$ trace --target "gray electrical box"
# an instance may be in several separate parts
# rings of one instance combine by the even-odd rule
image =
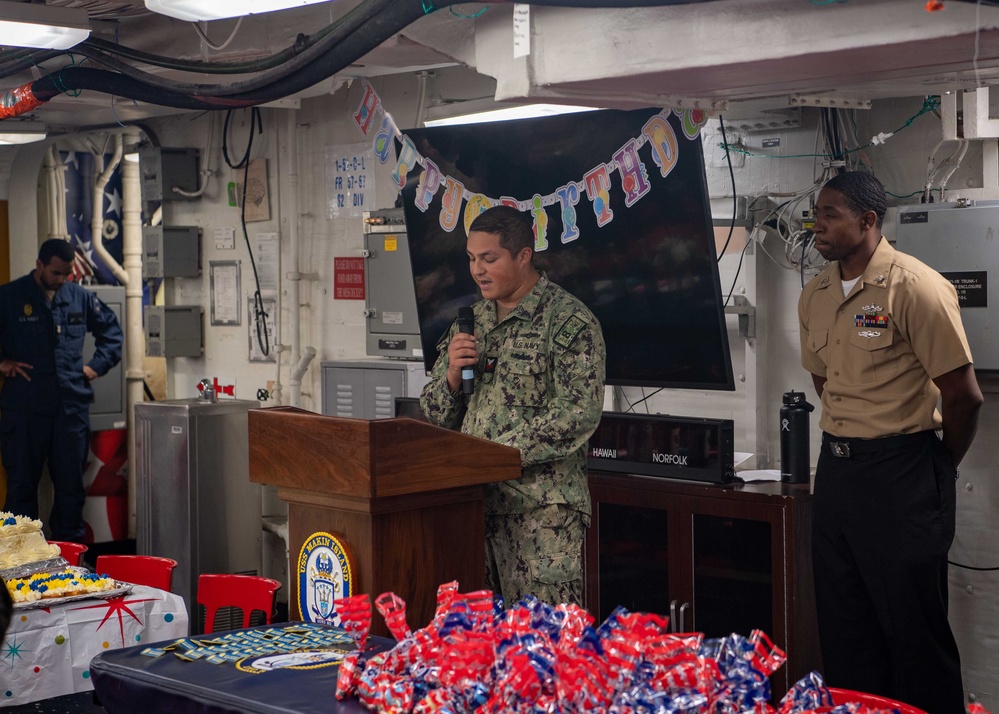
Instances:
[[[91,430],[96,431],[126,428],[125,349],[123,346],[122,360],[104,375],[90,383],[94,391],[94,397],[89,410]],[[125,330],[125,311],[126,289],[121,286],[89,285],[83,287],[97,295],[115,315],[124,333]],[[95,350],[95,340],[91,332],[86,332],[83,351],[84,365],[92,358]]]
[[[897,249],[922,261],[942,274],[956,286],[961,307],[961,314],[976,369],[992,370],[999,369],[999,315],[997,311],[999,296],[993,288],[992,278],[999,278],[999,251],[996,247],[996,238],[999,234],[999,200],[962,203],[924,204],[900,207],[897,214],[895,240]]]
[[[145,306],[144,311],[144,322],[146,342],[146,355],[158,357],[200,357],[203,352],[203,330],[202,307],[195,305],[189,306]]]
[[[322,399],[321,407],[323,415],[371,419],[395,417],[395,397],[419,397],[424,385],[429,381],[422,362],[382,359],[327,361],[321,363]]]
[[[365,271],[366,351],[368,355],[411,359],[423,359],[413,276],[403,208],[363,212]]]
[[[195,277],[201,274],[202,270],[200,245],[201,229],[195,226],[146,226],[142,228],[143,254],[142,275],[143,279],[174,277]]]
[[[192,200],[196,198],[172,191],[174,187],[189,192],[196,192],[199,187],[197,162],[199,150],[192,148],[173,148],[143,147],[139,152],[141,182],[140,187],[141,198],[145,201]]]

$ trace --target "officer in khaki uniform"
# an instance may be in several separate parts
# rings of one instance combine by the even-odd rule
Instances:
[[[957,466],[972,443],[983,398],[976,380],[955,290],[941,275],[917,260],[894,250],[880,232],[887,204],[883,185],[869,173],[851,171],[832,178],[821,191],[816,205],[815,246],[831,264],[804,288],[799,303],[801,358],[821,398],[823,439],[814,482],[813,559],[823,670],[829,685],[887,696],[936,714],[963,714],[964,708],[959,653],[947,619],[947,555],[954,536]]]
[[[472,275],[485,298],[474,305],[475,335],[460,333],[454,325],[438,346],[439,356],[420,400],[425,415],[439,425],[520,449],[523,475],[518,479],[486,486],[486,576],[489,587],[502,595],[508,606],[530,593],[549,603],[582,602],[582,543],[591,515],[585,463],[586,443],[600,420],[605,374],[605,347],[599,322],[580,301],[536,271],[531,262],[534,242],[530,219],[516,209],[502,206],[486,210],[471,224],[466,246]],[[474,392],[466,398],[462,391],[461,368],[475,368]]]

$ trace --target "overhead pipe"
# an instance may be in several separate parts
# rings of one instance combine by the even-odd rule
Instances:
[[[127,274],[125,311],[126,385],[127,471],[128,487],[128,531],[130,539],[136,537],[137,505],[137,472],[135,442],[134,405],[144,401],[144,341],[142,317],[143,311],[141,203],[140,173],[138,162],[124,161],[122,168],[122,230],[124,270]],[[131,147],[138,143],[141,138],[137,131],[128,131],[123,140]],[[117,145],[122,147],[123,139],[119,134]]]
[[[68,168],[60,159],[58,151],[54,145],[52,146],[53,156],[56,164],[55,177],[54,176],[56,192],[55,213],[56,222],[55,227],[59,237],[69,238],[68,230],[66,196],[66,175]]]
[[[48,196],[47,208],[48,216],[48,237],[69,240],[66,217],[65,184],[66,165],[61,162],[56,145],[52,143],[46,152],[43,165]]]
[[[953,174],[961,164],[968,150],[970,143],[968,140],[964,140],[955,156],[949,157],[948,160],[955,159],[949,169],[939,181],[939,190],[942,198],[948,181]]]
[[[48,238],[65,237],[63,233],[59,232],[58,205],[60,197],[58,191],[57,173],[59,164],[56,153],[55,144],[48,146],[43,163],[47,192]]]
[[[340,33],[331,48],[319,58],[291,73],[281,73],[263,86],[257,86],[261,79],[248,80],[250,89],[238,92],[239,82],[222,88],[217,83],[205,85],[181,85],[182,92],[162,80],[142,81],[119,73],[77,66],[65,68],[31,83],[28,93],[34,100],[45,101],[69,91],[87,89],[164,106],[192,109],[227,109],[251,106],[276,100],[308,88],[340,71],[377,47],[427,12],[423,0],[372,0],[352,10],[352,15],[366,19],[354,31]],[[443,7],[454,4],[459,0],[437,0]]]
[[[111,271],[122,285],[129,286],[129,277],[125,270],[106,249],[103,244],[103,225],[104,221],[103,208],[104,189],[109,181],[113,173],[120,163],[123,155],[123,140],[121,134],[116,134],[114,138],[115,149],[111,160],[96,181],[93,191],[93,197],[91,227],[91,237],[93,250]]]
[[[170,80],[139,69],[114,57],[109,56],[107,52],[83,43],[74,50],[108,69],[149,85],[174,92],[202,97],[230,96],[245,93],[274,85],[300,73],[317,69],[336,57],[335,53],[343,42],[364,29],[387,13],[395,6],[413,0],[370,0],[355,7],[334,23],[317,34],[318,39],[307,45],[273,70],[262,71],[242,80],[227,82],[193,83]],[[327,78],[321,75],[316,81]],[[397,24],[393,20],[389,26]]]
[[[31,88],[33,81],[7,91],[0,95],[0,120],[24,115],[39,107],[54,95],[48,96],[43,99],[36,96]]]
[[[290,395],[290,406],[298,406],[301,398],[301,388],[302,380],[307,370],[309,365],[316,355],[316,351],[314,347],[308,345],[297,364],[292,370],[289,379]]]
[[[288,226],[291,268],[286,274],[289,287],[289,300],[290,304],[288,325],[291,343],[291,362],[294,366],[289,377],[289,405],[298,407],[301,402],[301,385],[308,366],[317,353],[313,346],[307,346],[303,355],[301,344],[302,320],[300,254],[300,228],[301,212],[299,206],[298,137],[297,111],[291,111],[287,116],[288,172],[286,177],[289,190],[288,204],[291,208]]]
[[[942,141],[949,141],[967,139],[980,139],[982,151],[982,189],[963,189],[960,193],[968,198],[970,192],[976,192],[984,198],[993,198],[999,191],[999,143],[995,139],[999,134],[999,119],[990,118],[987,102],[982,106],[982,99],[988,95],[987,88],[981,90],[967,91],[962,94],[963,112],[962,122],[959,122],[958,97],[956,93],[942,95],[940,104]],[[934,152],[939,148],[939,143]]]
[[[286,115],[286,138],[287,168],[285,175],[288,187],[288,195],[286,204],[290,209],[287,217],[290,254],[290,269],[284,276],[288,282],[288,300],[289,304],[287,330],[281,329],[282,334],[290,334],[292,343],[291,356],[293,362],[299,358],[296,348],[300,345],[299,322],[300,314],[299,273],[299,255],[298,234],[299,222],[298,161],[297,110],[290,110]],[[283,396],[283,387],[281,380],[282,353],[287,347],[278,339],[276,362],[277,368],[275,387],[272,396],[276,404],[280,406]],[[281,308],[281,291],[279,285],[278,296],[276,325],[283,325],[284,321]]]
[[[289,203],[293,212],[289,219],[289,238],[291,270],[286,274],[290,284],[289,297],[291,304],[289,325],[291,337],[291,354],[293,364],[298,364],[302,357],[301,350],[300,318],[301,304],[300,285],[301,281],[300,264],[299,227],[300,214],[298,185],[297,135],[297,111],[292,111],[288,115],[287,127],[288,133],[289,171],[287,176],[289,189]]]

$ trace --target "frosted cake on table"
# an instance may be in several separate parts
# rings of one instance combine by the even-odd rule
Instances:
[[[8,512],[0,512],[0,570],[24,564],[51,559],[60,556],[60,547],[47,542],[43,534],[41,521],[23,516],[16,516]]]
[[[40,600],[67,597],[86,594],[91,595],[109,591],[118,587],[118,583],[106,575],[102,575],[70,569],[66,569],[55,573],[37,573],[27,577],[7,580],[6,585],[14,603],[28,603]]]

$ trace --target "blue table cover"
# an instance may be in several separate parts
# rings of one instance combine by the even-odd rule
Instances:
[[[334,697],[341,653],[355,649],[352,644],[333,645],[326,654],[278,653],[280,647],[269,645],[264,635],[278,637],[289,628],[296,630],[327,630],[333,637],[344,634],[343,630],[307,623],[278,623],[249,629],[192,636],[183,641],[187,644],[159,656],[142,654],[150,648],[161,649],[174,643],[168,641],[102,653],[91,661],[90,670],[94,688],[108,714],[145,714],[170,713],[217,714],[234,712],[342,714],[368,712],[356,699],[340,702]],[[186,655],[192,645],[207,640],[220,641],[227,636],[238,643],[232,652],[246,654],[238,660],[213,664],[205,657],[187,662],[173,653],[179,651]],[[365,653],[388,650],[395,644],[393,640],[375,637],[368,640]]]

